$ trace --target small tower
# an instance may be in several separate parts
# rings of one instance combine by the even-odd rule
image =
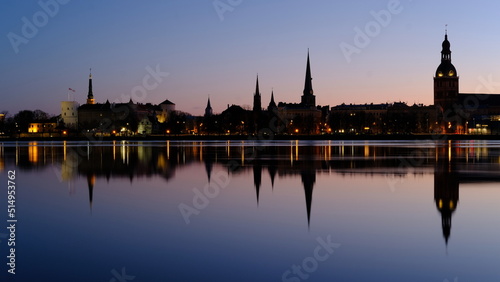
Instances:
[[[209,117],[213,115],[213,112],[210,101],[210,97],[208,97],[207,105],[205,109],[205,117]]]
[[[277,110],[277,106],[274,100],[274,91],[272,91],[271,95],[271,99],[267,109],[268,109],[269,113],[270,112]]]
[[[61,106],[61,117],[64,123],[64,124],[67,128],[76,129],[78,124],[78,110],[79,104],[75,101],[62,101],[60,102]]]
[[[93,97],[92,82],[92,75],[90,71],[89,78],[89,86],[88,91],[87,104],[95,104],[94,95]]]
[[[258,74],[257,76],[256,85],[256,89],[254,95],[253,107],[253,111],[256,113],[261,111],[262,110],[261,103],[261,95],[259,89]]]
[[[315,97],[313,94],[312,81],[310,65],[309,52],[308,50],[307,58],[306,73],[305,80],[305,84],[303,92],[303,96],[301,98],[301,103],[305,106],[311,107],[315,107],[316,106],[315,101]]]

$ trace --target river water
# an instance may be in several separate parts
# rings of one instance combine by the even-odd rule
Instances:
[[[115,141],[94,143],[82,141],[0,142],[0,213],[2,220],[0,232],[1,281],[434,281],[500,281],[500,141],[416,141],[163,141]],[[8,176],[15,172],[15,232],[11,234],[8,209]],[[9,274],[10,239],[13,235],[15,244],[15,274]]]

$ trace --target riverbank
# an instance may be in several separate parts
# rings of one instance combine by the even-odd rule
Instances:
[[[89,137],[79,136],[51,137],[6,137],[0,138],[0,142],[17,141],[88,141],[97,142],[101,141],[142,140],[150,141],[173,140],[184,140],[188,141],[209,140],[262,140],[266,141],[273,140],[437,140],[500,140],[500,135],[459,135],[451,134],[447,135],[425,134],[412,135],[407,135],[276,135],[272,136],[268,135],[261,136],[253,135],[160,135],[138,136],[108,136],[104,137],[98,136],[87,136]]]

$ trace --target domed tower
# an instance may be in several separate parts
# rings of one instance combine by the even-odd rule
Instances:
[[[441,62],[436,71],[434,79],[434,104],[438,111],[438,118],[446,129],[447,132],[454,132],[457,125],[446,120],[446,118],[451,116],[451,110],[453,110],[453,104],[458,102],[459,84],[459,78],[456,70],[451,61],[451,56],[450,43],[448,40],[447,33],[445,33],[445,38],[442,44],[441,58]]]

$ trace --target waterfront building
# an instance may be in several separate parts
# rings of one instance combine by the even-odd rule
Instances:
[[[61,101],[61,118],[63,122],[65,127],[69,129],[77,129],[78,123],[78,111],[79,103],[75,101]]]
[[[500,133],[500,94],[468,93],[459,93],[459,77],[456,68],[451,62],[451,45],[446,31],[444,40],[442,44],[441,59],[441,63],[436,70],[434,78],[434,105],[436,108],[438,119],[438,123],[443,133],[457,133],[461,134],[465,133],[474,134],[496,134]]]

